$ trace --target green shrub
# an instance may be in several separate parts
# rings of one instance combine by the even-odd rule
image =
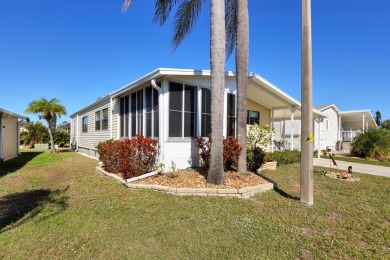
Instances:
[[[70,134],[65,131],[57,130],[56,129],[53,133],[53,135],[54,143],[58,145],[60,147],[64,147],[64,146],[69,144],[70,140]]]
[[[278,165],[284,165],[294,163],[299,163],[301,154],[300,151],[295,151],[297,150],[292,151],[290,150],[287,150],[283,151],[275,151],[271,153],[266,153],[265,158],[266,161],[271,160],[269,159],[276,160]]]
[[[262,148],[258,147],[256,147],[252,149],[247,149],[247,170],[255,172],[260,166],[264,163],[265,153]]]
[[[365,131],[357,135],[354,140],[351,144],[351,154],[356,156],[374,159],[381,160],[381,161],[386,160],[390,158],[390,131],[384,128],[380,128],[376,129],[372,128]]]

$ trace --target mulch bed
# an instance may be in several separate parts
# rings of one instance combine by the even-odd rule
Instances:
[[[178,170],[174,173],[168,173],[155,175],[144,179],[139,180],[132,182],[135,184],[160,185],[173,187],[180,188],[208,188],[231,189],[238,189],[246,187],[259,185],[269,182],[257,175],[252,172],[248,172],[247,176],[240,178],[235,171],[225,171],[225,185],[217,185],[207,184],[205,176],[207,174],[207,170],[199,168],[198,169]]]

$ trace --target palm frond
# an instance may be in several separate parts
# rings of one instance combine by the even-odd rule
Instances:
[[[181,3],[178,8],[175,15],[174,26],[174,33],[172,41],[173,45],[175,49],[180,45],[184,38],[188,35],[196,21],[201,10],[202,5],[206,0],[186,0]]]
[[[132,2],[132,0],[125,0],[122,6],[122,13],[126,13],[128,10],[128,9]]]
[[[226,55],[228,59],[233,52],[235,47],[236,47],[237,37],[237,0],[225,0],[225,19],[226,41]]]
[[[159,23],[160,26],[163,26],[168,18],[173,6],[175,6],[179,0],[155,0],[155,12],[153,20],[154,23]]]

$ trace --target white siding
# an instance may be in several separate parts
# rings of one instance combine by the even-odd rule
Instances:
[[[209,76],[177,76],[169,78],[169,80],[173,81],[177,80],[178,81],[187,83],[192,84],[198,86],[210,88],[210,80],[211,80]],[[225,89],[228,89],[230,93],[236,90],[236,83],[235,78],[231,77],[225,77]]]
[[[3,129],[2,133],[3,157],[4,161],[12,158],[17,157],[18,149],[17,150],[18,144],[18,136],[17,138],[18,131],[17,127],[18,123],[17,124],[18,119],[13,117],[7,117],[2,119]]]
[[[326,147],[330,147],[334,150],[336,147],[338,132],[338,115],[332,106],[324,111],[321,112],[325,114],[329,117],[328,118],[324,118],[323,122],[321,124],[321,150],[328,148]],[[315,122],[315,136],[316,140],[317,140],[319,132],[318,133],[318,128],[319,124]],[[316,142],[315,146],[318,146],[317,142]]]

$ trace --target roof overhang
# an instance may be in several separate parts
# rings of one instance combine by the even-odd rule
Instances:
[[[341,118],[343,127],[352,128],[358,129],[363,128],[363,117],[364,119],[364,128],[378,128],[378,127],[372,114],[370,110],[366,109],[368,110],[363,110],[345,111],[339,112],[339,114]]]
[[[2,117],[5,118],[11,116],[22,119],[25,119],[26,117],[20,115],[9,111],[4,109],[0,108],[0,113],[2,113]]]

